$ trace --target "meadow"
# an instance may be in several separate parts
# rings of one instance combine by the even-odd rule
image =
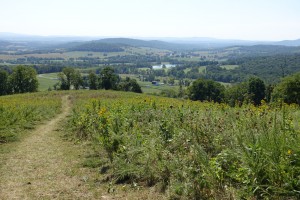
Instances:
[[[74,109],[69,121],[69,126],[76,140],[81,141],[89,140],[93,142],[94,157],[89,160],[87,166],[99,167],[104,177],[102,181],[114,184],[131,184],[137,187],[154,187],[170,199],[300,199],[300,165],[299,152],[300,132],[299,123],[300,115],[299,106],[283,104],[279,102],[271,105],[263,104],[259,107],[248,105],[233,108],[223,104],[217,104],[206,102],[194,102],[186,100],[173,99],[128,93],[107,91],[100,91],[94,92],[82,91],[73,94]]]
[[[24,130],[28,130],[33,129],[36,125],[40,123],[44,120],[49,119],[55,115],[60,112],[61,106],[61,96],[56,93],[36,93],[34,94],[25,94],[15,95],[1,96],[0,99],[0,144],[9,142],[17,140],[24,132]]]
[[[49,86],[52,90],[53,89],[53,85],[54,85],[60,81],[57,78],[57,73],[49,73],[47,74],[39,74],[37,77],[39,84],[38,90],[41,91],[45,91],[49,89]]]
[[[300,160],[299,156],[300,130],[300,113],[298,105],[289,105],[279,102],[269,104],[263,103],[259,108],[249,104],[241,107],[230,107],[226,104],[222,104],[175,99],[133,93],[113,91],[80,91],[65,92],[41,92],[33,94],[12,95],[0,97],[0,142],[5,143],[17,140],[37,125],[61,112],[61,97],[67,95],[71,98],[73,108],[67,123],[68,131],[64,135],[78,144],[88,142],[85,147],[91,153],[80,162],[86,167],[97,168],[102,175],[96,180],[103,183],[108,187],[108,193],[123,188],[117,185],[128,185],[135,189],[144,191],[150,187],[168,199],[300,199]]]
[[[235,69],[239,67],[239,65],[224,65],[220,66],[220,67],[227,70],[231,70]]]

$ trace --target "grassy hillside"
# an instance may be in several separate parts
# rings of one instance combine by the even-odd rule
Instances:
[[[24,130],[31,129],[42,120],[48,119],[60,111],[62,94],[70,96],[73,108],[68,121],[69,133],[68,137],[75,138],[77,142],[90,141],[92,145],[85,146],[91,155],[82,160],[83,166],[99,168],[100,174],[96,181],[110,183],[107,191],[113,191],[119,187],[115,184],[131,185],[134,189],[153,187],[167,198],[174,199],[299,199],[300,183],[300,161],[299,157],[300,129],[299,124],[300,115],[299,106],[293,105],[278,104],[268,105],[264,104],[259,107],[248,105],[232,108],[227,105],[157,97],[141,94],[100,90],[93,91],[45,92],[0,97],[0,143],[16,140]]]
[[[264,104],[259,107],[249,105],[239,108],[231,108],[224,104],[202,103],[127,93],[107,91],[100,91],[94,92],[83,91],[72,94],[75,105],[69,124],[75,137],[81,140],[90,140],[94,142],[94,157],[89,159],[88,166],[99,167],[105,177],[102,181],[111,181],[118,184],[123,183],[130,183],[140,187],[154,186],[171,199],[278,199],[298,199],[300,188],[300,168],[299,151],[300,133],[299,124],[300,114],[298,106],[278,105],[269,106]]]
[[[52,117],[60,111],[61,105],[61,99],[59,93],[37,93],[33,94],[25,94],[15,95],[1,96],[0,99],[0,144],[4,143],[18,139],[20,135],[24,130],[31,129],[38,123],[39,123],[43,120],[48,119]]]

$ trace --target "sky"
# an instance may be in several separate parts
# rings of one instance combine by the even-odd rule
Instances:
[[[132,37],[206,37],[222,39],[265,40],[266,41],[300,39],[300,0],[0,0],[0,32],[8,32],[35,35],[51,36],[54,35],[87,36]]]

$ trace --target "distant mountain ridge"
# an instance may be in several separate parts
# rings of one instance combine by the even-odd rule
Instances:
[[[114,44],[137,47],[145,47],[162,49],[171,50],[178,49],[182,49],[187,48],[187,45],[183,44],[179,44],[171,43],[163,41],[155,40],[146,40],[127,38],[109,38],[105,39],[98,40],[98,41],[103,43]]]
[[[32,35],[20,34],[4,32],[0,32],[0,40],[13,41],[27,41],[33,42],[31,41],[42,42],[53,42],[53,41],[58,43],[76,41],[88,41],[100,39],[104,38],[102,37],[98,37],[80,36],[48,36]]]
[[[243,46],[264,45],[268,46],[270,45],[295,47],[300,46],[300,39],[294,40],[272,41],[273,42],[263,41],[233,40],[218,39],[205,37],[178,38],[174,37],[157,38],[141,38],[137,39],[133,38],[124,38],[120,37],[114,38],[74,36],[37,36],[0,32],[0,47],[2,50],[17,49],[20,45],[32,50],[41,50],[57,49],[69,51],[87,51],[110,52],[117,52],[124,51],[125,48],[130,46],[135,47],[145,47],[168,50],[177,51],[223,48],[234,46]]]
[[[188,50],[196,48],[202,48],[198,46],[200,45],[184,44],[180,44],[172,43],[156,40],[148,40],[150,41],[137,39],[127,38],[106,38],[108,39],[103,39],[86,42],[79,42],[77,46],[72,45],[72,47],[67,49],[69,50],[76,51],[89,51],[87,50],[94,51],[107,52],[111,52],[116,51],[114,52],[123,51],[120,49],[123,49],[127,47],[144,47],[160,49],[169,50]],[[65,45],[70,46],[70,42]]]
[[[168,42],[164,41],[156,40],[146,40],[127,38],[105,38],[107,39],[102,39],[94,41],[86,42],[87,45],[93,43],[100,46],[105,44],[109,44],[119,46],[120,48],[128,46],[137,47],[145,47],[161,49],[170,50],[193,50],[202,49],[219,48],[235,46],[262,46],[259,48],[268,50],[272,49],[272,46],[281,49],[287,49],[284,47],[295,47],[300,46],[300,40],[289,40],[277,42],[262,42],[254,41],[232,40],[221,40],[215,39],[205,38],[205,42],[200,39],[190,40],[176,40],[178,41],[173,40]]]
[[[120,52],[125,50],[121,47],[124,47],[124,44],[111,43],[107,43],[100,41],[102,40],[98,40],[96,41],[85,42],[81,43],[77,43],[79,45],[75,45],[76,43],[71,43],[71,47],[69,48],[67,48],[67,50],[72,51],[85,51],[104,52]],[[70,46],[70,43],[67,43],[67,45],[69,44]],[[63,45],[62,46],[63,48]]]
[[[161,49],[172,50],[192,50],[203,49],[216,48],[240,45],[249,45],[247,46],[259,44],[258,42],[249,41],[229,40],[223,40],[208,38],[192,38],[188,39],[174,38],[170,39],[166,38],[161,38],[164,40],[159,40],[160,38],[156,38],[156,40],[149,38],[150,40],[141,39],[123,38],[104,38],[106,39],[101,39],[96,41],[92,41],[100,44],[101,43],[105,43],[114,44],[137,47],[145,47]]]
[[[230,47],[229,48],[225,47],[224,49],[231,49],[231,54],[236,56],[237,55],[240,57],[254,57],[265,56],[278,55],[282,55],[295,54],[295,53],[299,54],[300,52],[300,46],[293,46],[273,45],[253,45],[251,46],[235,46],[234,48]]]
[[[300,39],[296,39],[298,40],[285,40],[274,43],[278,45],[289,46],[300,46]]]
[[[269,44],[291,46],[300,46],[300,39],[291,40],[273,41],[254,41],[248,40],[226,39],[221,39],[206,37],[129,37],[125,38],[121,37],[96,36],[50,36],[30,35],[13,33],[5,32],[0,32],[0,40],[15,41],[17,40],[22,41],[57,41],[61,42],[80,41],[87,41],[102,40],[108,43],[114,43],[117,41],[124,43],[124,39],[127,39],[131,44],[137,41],[133,40],[143,41],[147,41],[145,42],[152,41],[165,42],[171,44],[175,43],[188,44],[210,44],[212,45],[217,43],[222,44],[233,44],[237,45],[246,44],[252,45],[257,44]]]

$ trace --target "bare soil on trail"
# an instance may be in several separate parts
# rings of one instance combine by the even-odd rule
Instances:
[[[70,101],[67,95],[62,98],[62,113],[51,120],[33,130],[28,137],[21,141],[16,143],[16,146],[5,156],[4,163],[0,169],[0,199],[85,199],[93,199],[94,195],[89,192],[88,188],[84,183],[84,178],[80,177],[77,172],[74,171],[77,166],[78,169],[78,157],[76,160],[76,151],[74,154],[74,146],[71,146],[67,141],[63,141],[61,137],[58,135],[56,130],[59,129],[60,122],[66,118],[70,111]]]

